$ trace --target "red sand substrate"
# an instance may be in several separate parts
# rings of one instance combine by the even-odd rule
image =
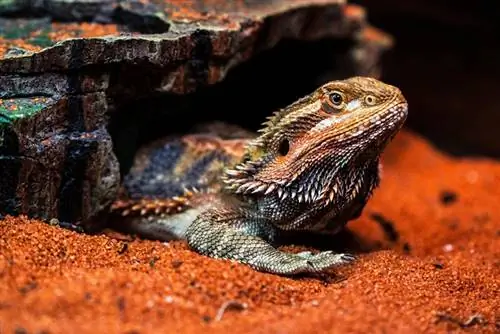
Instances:
[[[115,240],[108,237],[78,234],[32,220],[9,217],[0,222],[0,333],[145,333],[258,332],[291,333],[345,332],[398,333],[465,331],[492,333],[500,330],[500,163],[489,160],[455,159],[445,156],[414,135],[404,132],[397,137],[384,156],[383,181],[361,218],[349,224],[351,231],[370,242],[380,241],[385,249],[362,253],[356,263],[319,277],[286,278],[254,271],[243,265],[207,258],[191,252],[183,242],[164,243],[136,240],[131,242]],[[389,243],[372,217],[374,212],[391,221],[401,237],[397,243]],[[245,309],[228,309],[219,320],[216,312],[229,300],[247,304]],[[448,193],[448,205],[441,198],[444,192],[456,193],[456,200]],[[404,243],[408,243],[410,251],[404,252]],[[467,324],[473,315],[480,316]]]

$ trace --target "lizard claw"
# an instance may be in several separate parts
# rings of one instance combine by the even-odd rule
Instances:
[[[358,258],[354,255],[349,253],[344,253],[339,255],[342,255],[342,260],[346,262],[344,263],[350,263],[356,260]]]
[[[304,272],[321,272],[331,268],[346,264],[353,262],[356,258],[353,254],[343,253],[338,254],[331,251],[326,251],[313,255],[311,254],[305,257],[302,255],[298,255],[307,261],[307,265],[303,269]]]

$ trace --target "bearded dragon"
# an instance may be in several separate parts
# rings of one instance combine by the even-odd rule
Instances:
[[[257,135],[252,138],[226,138],[211,133],[172,138],[158,142],[139,153],[133,167],[123,183],[127,197],[114,203],[110,211],[117,217],[115,225],[127,231],[149,238],[161,240],[184,239],[195,252],[211,257],[234,260],[260,271],[283,275],[318,272],[353,261],[356,257],[347,253],[338,254],[333,251],[290,253],[275,248],[281,237],[292,231],[314,232],[335,234],[349,221],[359,217],[372,192],[379,185],[380,155],[388,143],[401,128],[407,116],[408,108],[407,102],[398,88],[369,77],[353,77],[345,80],[328,82],[311,93],[270,116]]]

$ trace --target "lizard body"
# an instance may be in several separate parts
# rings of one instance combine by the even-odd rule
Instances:
[[[315,254],[308,252],[293,254],[280,251],[274,246],[281,235],[293,231],[335,233],[349,221],[359,216],[374,189],[379,185],[379,162],[382,151],[402,126],[407,116],[407,103],[399,89],[372,78],[355,77],[345,80],[328,82],[315,91],[269,117],[256,137],[243,139],[223,139],[212,135],[195,135],[165,140],[140,153],[133,168],[124,183],[128,198],[116,202],[111,209],[122,217],[118,224],[130,231],[154,239],[185,239],[193,250],[208,256],[235,260],[248,265],[257,270],[286,275],[307,272],[319,272],[354,260],[354,256],[326,251]],[[199,192],[184,190],[191,187],[199,188]]]

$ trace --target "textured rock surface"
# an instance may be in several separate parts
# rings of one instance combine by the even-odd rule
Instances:
[[[223,80],[230,69],[287,39],[314,41],[326,38],[349,40],[351,45],[346,56],[351,61],[352,74],[379,75],[378,60],[381,52],[392,44],[390,38],[367,25],[362,8],[336,0],[256,1],[167,1],[161,2],[63,1],[28,2],[11,0],[0,3],[0,165],[0,208],[4,213],[24,213],[43,218],[56,217],[65,221],[76,222],[92,217],[115,197],[120,180],[119,165],[113,150],[113,141],[107,129],[110,118],[131,101],[160,94],[188,94]],[[94,23],[75,23],[84,20]]]

